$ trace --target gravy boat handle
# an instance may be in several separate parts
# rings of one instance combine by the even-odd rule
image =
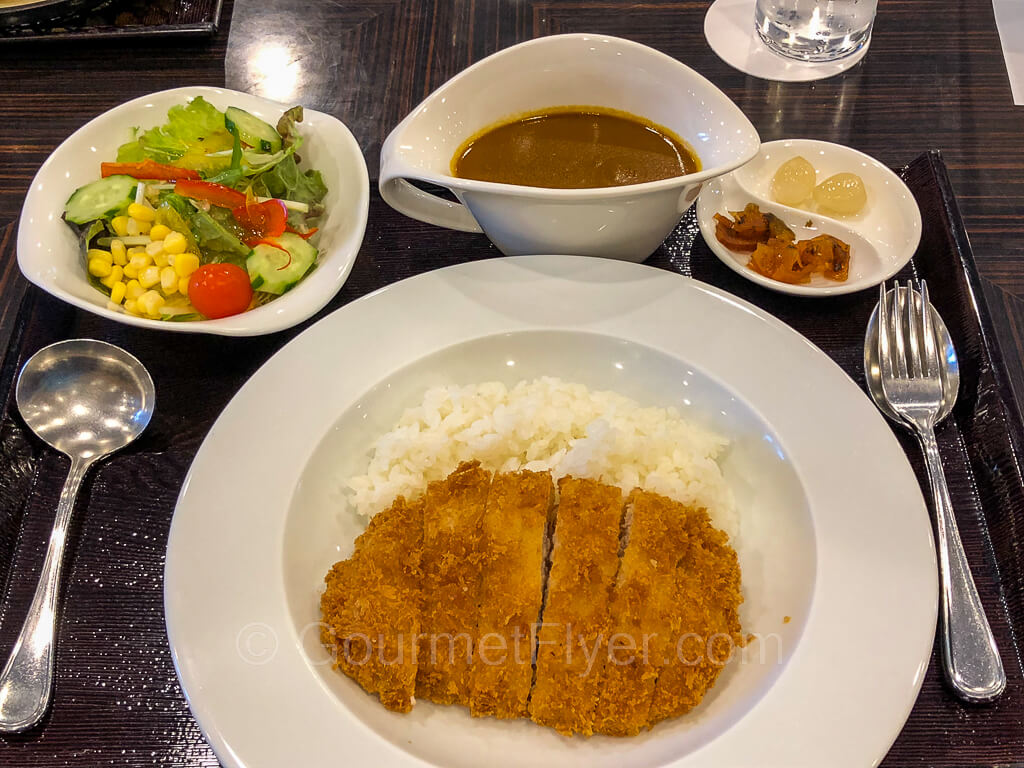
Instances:
[[[380,194],[386,203],[406,216],[435,225],[461,231],[481,233],[482,229],[468,209],[463,205],[424,191],[414,186],[405,178],[398,176],[386,176],[382,174],[379,185]]]

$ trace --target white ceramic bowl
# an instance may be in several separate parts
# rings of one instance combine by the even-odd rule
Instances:
[[[556,253],[602,256],[640,262],[658,247],[695,200],[703,182],[733,170],[754,157],[759,147],[759,135],[744,114],[711,82],[673,58],[638,43],[603,35],[574,34],[540,38],[505,49],[475,64],[441,86],[395,128],[384,143],[381,154],[380,192],[387,203],[410,217],[455,230],[484,232],[504,254],[510,255]],[[450,159],[465,140],[489,125],[525,112],[560,105],[594,105],[626,111],[669,128],[690,144],[701,160],[703,171],[680,177],[624,187],[560,190],[459,179],[450,174]],[[461,205],[424,192],[409,184],[410,179],[448,187],[460,201]]]
[[[266,305],[228,318],[190,322],[169,322],[136,317],[107,309],[107,297],[88,282],[76,232],[62,220],[63,206],[76,188],[100,177],[100,162],[114,160],[118,146],[131,139],[132,127],[150,128],[166,122],[169,107],[201,96],[219,109],[235,105],[274,124],[287,106],[237,91],[206,87],[182,87],[137,98],[94,118],[64,141],[41,166],[26,197],[20,220],[17,247],[19,267],[27,279],[47,292],[80,308],[121,323],[170,331],[241,336],[258,335],[282,330],[305,320],[325,306],[345,282],[360,248],[368,216],[369,186],[366,166],[357,142],[347,128],[334,117],[307,108],[299,130],[305,139],[301,152],[302,167],[320,169],[329,191],[324,203],[327,209],[318,236],[318,266],[297,287]]]

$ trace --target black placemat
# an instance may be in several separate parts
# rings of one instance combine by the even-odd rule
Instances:
[[[14,412],[10,389],[21,361],[40,347],[61,339],[86,336],[125,346],[150,368],[157,387],[157,410],[150,428],[136,444],[99,466],[85,485],[72,527],[58,640],[56,693],[52,711],[37,730],[15,737],[0,737],[0,766],[215,766],[217,761],[190,715],[173,671],[163,621],[162,579],[166,538],[177,494],[192,459],[214,420],[245,379],[303,327],[261,338],[230,339],[148,331],[110,322],[72,308],[30,287],[17,314],[0,315],[0,343],[11,339],[0,373],[0,582],[5,585],[0,611],[0,656],[10,649],[33,590],[67,464],[30,435]],[[1024,763],[1024,682],[1016,640],[1024,629],[1024,487],[1020,467],[1022,434],[965,233],[941,158],[930,152],[900,172],[920,204],[924,226],[921,246],[902,276],[924,276],[961,356],[962,385],[957,407],[938,435],[964,543],[1010,679],[1004,697],[992,707],[967,707],[948,694],[942,684],[936,645],[918,702],[883,765],[961,768]],[[648,263],[712,283],[764,307],[809,337],[863,386],[861,354],[864,329],[877,296],[874,290],[828,300],[799,299],[764,290],[721,265],[701,240],[692,211]],[[348,283],[318,317],[381,286],[430,269],[499,254],[482,236],[438,230],[392,212],[374,191],[365,241]],[[924,488],[926,475],[915,443],[895,427]],[[0,241],[0,263],[11,264],[14,245],[9,231]],[[18,280],[0,272],[0,295],[7,297]]]

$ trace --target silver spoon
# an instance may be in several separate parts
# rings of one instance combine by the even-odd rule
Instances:
[[[936,423],[941,422],[950,414],[955,404],[959,387],[959,367],[956,352],[949,332],[938,312],[930,305],[933,327],[939,346],[940,357],[945,363],[940,369],[940,377],[942,381],[942,398]],[[904,423],[903,419],[892,410],[883,394],[878,355],[878,307],[877,304],[869,320],[866,332],[864,346],[864,367],[868,390],[877,407],[889,418],[898,423]],[[915,295],[915,306],[920,307],[920,299]]]
[[[88,469],[96,461],[131,443],[148,425],[154,408],[155,392],[153,381],[143,365],[134,357],[118,347],[100,341],[82,339],[59,342],[41,349],[26,362],[17,380],[16,401],[25,422],[42,440],[71,459],[71,466],[61,494],[47,552],[34,597],[16,643],[0,677],[0,733],[22,732],[39,722],[47,710],[51,698],[54,669],[54,641],[58,593],[68,527],[79,487]]]

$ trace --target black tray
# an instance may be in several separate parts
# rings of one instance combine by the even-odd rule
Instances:
[[[0,375],[0,583],[6,584],[0,608],[0,657],[11,647],[32,593],[67,464],[31,436],[15,414],[10,391],[21,361],[44,345],[67,337],[94,337],[122,345],[147,364],[157,385],[157,409],[149,429],[137,443],[100,466],[87,482],[72,525],[58,642],[56,694],[52,711],[39,728],[17,737],[0,738],[0,765],[39,766],[215,766],[217,761],[190,715],[175,677],[164,629],[162,582],[166,537],[178,491],[192,459],[216,416],[250,374],[303,327],[256,339],[226,339],[149,331],[109,322],[73,308],[29,287],[15,273],[12,228],[0,233],[0,351],[5,350]],[[1024,486],[1020,469],[1022,430],[959,212],[939,153],[923,154],[900,172],[920,204],[924,223],[921,247],[902,275],[928,278],[933,300],[948,325],[961,358],[962,382],[957,408],[938,434],[963,540],[1007,669],[1008,687],[1001,701],[986,707],[964,706],[943,688],[936,646],[918,702],[883,765],[961,767],[1024,764],[1024,681],[1016,638],[1024,634]],[[827,300],[801,299],[764,290],[723,266],[702,242],[692,212],[648,263],[712,283],[767,308],[820,346],[863,386],[862,335],[877,295],[873,290]],[[462,261],[498,255],[482,236],[436,230],[395,213],[373,192],[367,235],[349,281],[321,315],[397,279]],[[928,487],[917,447],[905,433],[894,426],[924,487]],[[426,249],[408,247],[425,239],[435,243]]]
[[[30,41],[79,40],[168,36],[210,37],[217,32],[224,0],[110,0],[100,3],[83,0],[67,0],[66,4],[58,3],[52,6],[53,13],[46,13],[49,7],[41,8],[22,21],[8,25],[0,25],[0,44]]]

